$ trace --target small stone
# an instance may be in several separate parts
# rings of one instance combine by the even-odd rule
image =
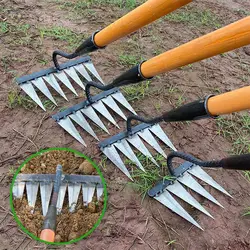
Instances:
[[[78,237],[77,233],[73,232],[71,232],[68,237],[68,241],[75,239]]]
[[[33,170],[35,168],[34,165],[30,165],[30,169]]]
[[[84,174],[91,175],[95,170],[95,169],[92,165],[91,163],[86,160],[79,166],[79,170],[83,172]]]
[[[94,213],[96,212],[96,204],[94,202],[90,202],[88,205],[88,208],[89,212]]]
[[[55,238],[55,240],[53,241],[57,242],[61,242],[61,236],[60,235],[56,235]]]

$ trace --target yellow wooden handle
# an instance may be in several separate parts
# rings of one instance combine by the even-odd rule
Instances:
[[[250,44],[250,16],[243,19],[218,30],[210,33],[164,53],[153,58],[145,62],[141,66],[141,70],[142,74],[145,78],[149,78],[162,73],[169,71],[173,69],[199,61],[237,48]]]
[[[215,116],[224,114],[228,114],[245,110],[250,109],[250,86],[246,87],[244,87],[237,90],[232,91],[212,97],[211,96],[208,100],[207,107],[210,114]]]
[[[143,4],[127,14],[105,28],[99,32],[95,35],[94,40],[95,44],[99,47],[103,47],[118,39],[127,35],[150,23],[167,14],[193,1],[191,0],[149,0]]]

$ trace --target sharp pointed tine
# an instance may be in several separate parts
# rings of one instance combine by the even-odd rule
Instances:
[[[97,192],[97,201],[99,201],[103,194],[104,190],[104,188],[98,184],[96,188]]]
[[[82,64],[80,64],[75,66],[74,65],[74,69],[75,69],[88,81],[92,81],[92,80],[85,68]]]
[[[56,105],[57,105],[57,104],[50,92],[42,78],[40,77],[41,78],[37,78],[37,79],[32,81],[32,82],[46,97]]]
[[[166,189],[163,193],[158,196],[154,197],[157,200],[172,211],[180,216],[194,225],[200,229],[203,230],[199,224],[185,211],[182,207],[170,194]]]
[[[69,206],[69,210],[71,213],[75,211],[75,207],[76,207],[80,191],[81,187],[81,184],[69,183],[68,186],[68,192]]]
[[[136,115],[136,113],[132,107],[128,102],[121,92],[117,92],[115,93],[111,96],[121,104],[132,113]]]
[[[65,196],[67,187],[67,184],[65,183],[61,183],[61,184],[58,196],[57,205],[57,214],[60,214],[62,210]]]
[[[96,124],[107,133],[110,134],[109,132],[103,123],[98,116],[94,110],[91,106],[86,107],[88,108],[81,109],[81,112],[94,122]]]
[[[77,96],[78,96],[77,92],[76,91],[70,82],[66,75],[63,71],[59,71],[61,72],[54,73],[54,77],[55,75],[63,84]]]
[[[150,145],[159,153],[164,157],[167,158],[166,154],[165,153],[160,146],[151,133],[148,129],[144,129],[144,130],[139,132],[138,135],[141,137]]]
[[[26,188],[28,203],[28,205],[32,208],[31,213],[33,213],[34,212],[35,204],[36,203],[38,190],[39,185],[38,181],[37,183],[33,182],[26,182]]]
[[[42,207],[43,216],[46,216],[48,209],[51,197],[53,185],[53,183],[51,183],[41,182],[40,185],[40,191]]]
[[[120,150],[123,154],[133,162],[142,170],[145,172],[145,170],[136,156],[130,146],[126,140],[121,140],[121,141],[114,144],[114,146]]]
[[[170,140],[162,129],[159,124],[157,124],[153,126],[150,129],[157,137],[169,147],[173,150],[176,151],[177,151],[176,149]]]
[[[148,158],[156,165],[159,167],[158,163],[155,160],[152,156],[148,149],[146,147],[141,140],[138,135],[135,135],[130,138],[127,138],[125,139],[129,142],[144,155]]]
[[[82,184],[83,201],[83,203],[84,206],[88,206],[89,203],[92,202],[93,197],[94,195],[95,189],[95,185],[89,184],[85,183],[87,184]]]
[[[126,116],[124,114],[117,104],[113,99],[111,96],[107,96],[107,97],[102,99],[103,102],[115,112],[121,117],[125,120],[127,120]]]
[[[87,132],[97,140],[99,141],[99,140],[96,135],[95,133],[85,118],[81,112],[82,111],[78,111],[75,113],[70,115],[69,117],[73,120]]]
[[[15,199],[22,199],[24,191],[25,186],[25,182],[23,182],[15,181],[13,188],[13,191],[12,192]]]
[[[115,165],[129,178],[132,180],[132,178],[129,172],[123,162],[118,153],[113,145],[109,146],[111,147],[106,147],[102,150],[103,152],[114,164]]]
[[[50,84],[51,87],[58,93],[66,100],[68,101],[68,100],[60,86],[57,81],[53,75],[54,74],[49,74],[48,76],[44,76],[43,79]]]
[[[31,82],[26,82],[28,83],[22,84],[21,83],[20,87],[32,100],[36,103],[45,111],[46,111],[46,110],[43,105],[34,88]]]
[[[118,128],[120,128],[110,113],[107,109],[102,102],[103,101],[99,101],[93,104],[92,105],[93,108],[95,109],[101,114],[108,120]]]
[[[97,78],[103,85],[104,83],[102,79],[94,66],[92,62],[86,62],[85,64],[84,62],[84,66],[91,72],[91,74],[95,76],[95,78]]]
[[[175,181],[174,184],[167,186],[167,188],[166,189],[180,198],[191,205],[192,206],[199,210],[210,217],[213,218],[210,213],[208,213],[192,195],[188,192],[187,191],[178,181]]]
[[[185,172],[182,177],[178,177],[178,181],[182,183],[194,191],[211,201],[223,208],[223,206],[210,194],[194,179],[191,175],[186,172]]]
[[[64,70],[67,74],[68,75],[83,89],[85,90],[85,87],[81,80],[77,74],[74,68],[72,67],[69,68]]]
[[[232,198],[233,198],[226,190],[215,181],[214,181],[212,177],[207,174],[202,168],[196,165],[195,166],[188,170],[188,172],[195,176],[216,189]]]
[[[67,118],[64,118],[58,121],[57,123],[64,129],[72,136],[78,141],[86,147],[86,144],[82,138],[72,122],[69,117],[65,117]]]

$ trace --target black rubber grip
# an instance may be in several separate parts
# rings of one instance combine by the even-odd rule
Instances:
[[[192,102],[172,110],[168,112],[165,112],[162,116],[162,120],[167,121],[165,122],[184,121],[195,120],[204,118],[209,116],[207,113],[205,106],[205,101],[203,100],[198,100],[193,102]]]
[[[230,156],[232,157],[225,158],[221,160],[221,164],[220,164],[223,168],[227,169],[244,170],[250,170],[250,154],[243,154],[245,155]]]

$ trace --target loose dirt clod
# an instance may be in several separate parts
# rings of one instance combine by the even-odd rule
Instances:
[[[79,167],[79,170],[85,174],[88,175],[90,175],[95,172],[95,169],[91,163],[86,160],[84,162],[83,161]]]

